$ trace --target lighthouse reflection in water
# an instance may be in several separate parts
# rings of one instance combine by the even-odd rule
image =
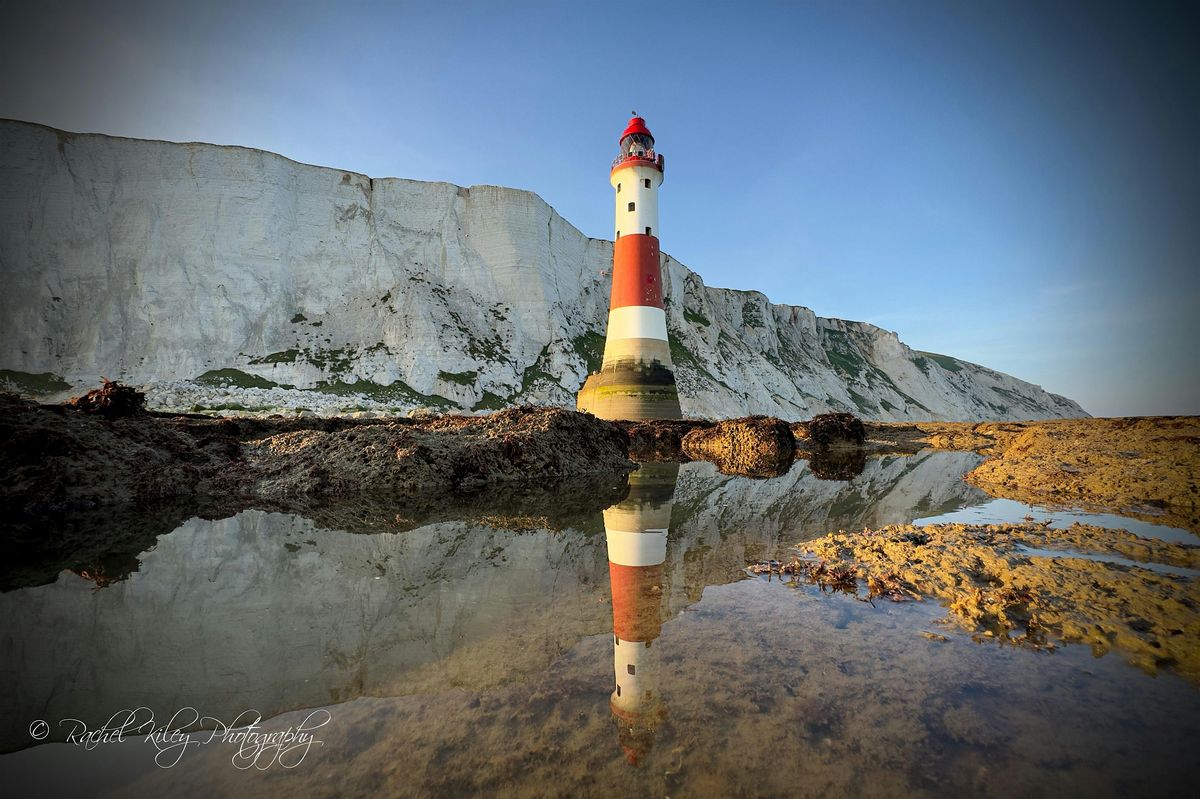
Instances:
[[[661,632],[663,612],[663,566],[666,556],[673,497],[679,470],[678,463],[645,463],[629,476],[629,493],[623,501],[604,511],[613,611],[614,687],[609,704],[617,724],[619,742],[629,762],[635,765],[653,746],[658,730],[666,716],[666,707],[659,691],[656,640]]]

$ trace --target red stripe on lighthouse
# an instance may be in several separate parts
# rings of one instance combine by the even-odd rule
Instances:
[[[610,562],[610,578],[614,623],[614,634],[623,641],[648,642],[657,638],[661,632],[661,589],[663,569],[661,564],[645,567],[624,566]]]
[[[634,234],[622,236],[614,242],[614,272],[610,308],[633,306],[646,306],[663,308],[659,242],[654,235]]]

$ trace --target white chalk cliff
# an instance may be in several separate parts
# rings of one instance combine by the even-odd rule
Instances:
[[[573,406],[576,392],[601,355],[607,315],[612,243],[584,236],[535,194],[506,188],[386,179],[297,163],[279,155],[239,147],[172,143],[66,133],[30,123],[0,121],[0,381],[35,394],[92,387],[101,375],[148,387],[152,404],[165,408],[220,407],[340,409],[489,408],[524,402]],[[667,313],[684,415],[718,417],[765,413],[796,420],[835,409],[878,419],[1018,419],[1085,415],[1077,404],[1029,383],[955,358],[913,351],[890,332],[865,323],[820,318],[807,308],[770,303],[761,293],[707,287],[697,274],[664,255]]]

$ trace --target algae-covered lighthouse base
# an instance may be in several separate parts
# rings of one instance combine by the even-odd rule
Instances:
[[[578,396],[577,409],[607,420],[681,419],[681,411],[673,373],[669,364],[634,362],[605,365],[600,371],[588,377]]]
[[[602,370],[588,377],[577,398],[577,408],[603,419],[680,419],[681,413],[669,347],[662,287],[661,254],[658,237],[658,189],[663,179],[664,158],[654,150],[654,140],[643,119],[634,115],[620,138],[620,152],[611,169],[610,180],[616,196],[612,292]]]

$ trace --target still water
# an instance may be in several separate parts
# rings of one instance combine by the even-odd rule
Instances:
[[[762,481],[721,475],[706,463],[645,465],[607,510],[544,517],[527,511],[483,514],[445,508],[428,524],[394,514],[359,517],[317,509],[304,515],[248,511],[217,521],[194,518],[159,539],[126,578],[100,586],[73,573],[0,595],[0,645],[4,684],[0,714],[0,780],[9,795],[521,796],[1096,795],[1195,795],[1200,690],[1170,673],[1148,675],[1127,665],[1117,652],[1096,659],[1087,647],[1069,645],[1050,654],[977,641],[945,620],[937,602],[875,603],[746,575],[747,562],[789,555],[794,544],[836,529],[954,518],[988,521],[1043,510],[1000,505],[960,480],[979,460],[970,453],[930,453],[874,459],[851,481],[818,480],[801,461],[785,476]],[[257,715],[265,721],[237,737]]]

